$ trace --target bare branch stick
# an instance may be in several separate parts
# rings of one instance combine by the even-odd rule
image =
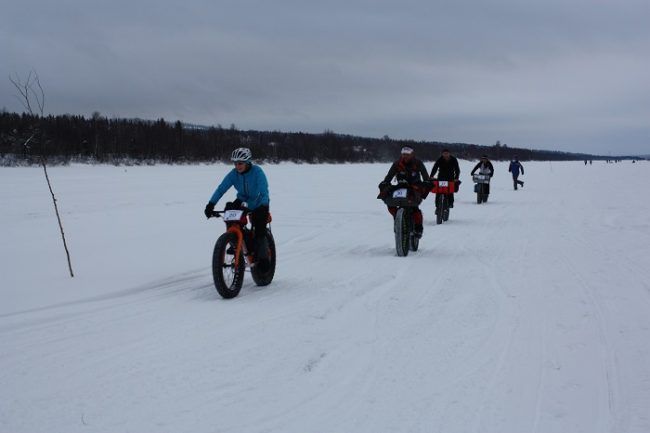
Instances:
[[[74,275],[71,264],[70,256],[61,220],[59,213],[57,204],[57,200],[55,197],[47,171],[45,160],[41,155],[41,162],[52,198],[60,230],[67,259],[70,275],[72,278]]]
[[[28,75],[27,80],[23,83],[18,76],[14,79],[10,76],[9,78],[20,94],[20,100],[31,116],[39,116],[39,120],[44,116],[45,94],[36,71],[32,70]],[[70,276],[74,278],[74,275],[71,264],[70,256],[57,204],[57,200],[52,187],[47,170],[46,159],[42,151],[39,156],[41,165],[43,167],[46,180],[52,199],[67,259]],[[38,132],[38,127],[24,143],[23,146],[29,149],[29,144],[35,137]],[[32,109],[31,100],[33,97],[38,107],[39,113],[35,114]],[[40,94],[35,91],[35,85],[38,87]]]

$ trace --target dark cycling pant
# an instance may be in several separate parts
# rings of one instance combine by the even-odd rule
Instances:
[[[436,193],[436,203],[435,201],[436,208],[438,208],[442,202],[441,198],[437,198],[440,196],[444,196],[443,195],[447,198],[447,207],[453,207],[454,199],[454,194],[442,194],[438,193],[437,195]],[[437,210],[436,213],[437,215]]]
[[[454,195],[456,194],[442,194],[438,193],[437,195],[436,193],[436,197],[443,195],[447,198],[447,205],[450,207],[452,207],[454,202]],[[441,202],[441,200],[437,198],[436,201],[436,208]]]
[[[490,184],[488,183],[476,183],[474,186],[474,191],[478,193],[485,194],[489,194],[490,190]]]
[[[418,225],[422,225],[423,223],[423,216],[421,211],[417,206],[413,211],[413,220],[414,224]],[[396,216],[397,211],[397,207],[388,206],[388,210],[390,214],[394,217]]]
[[[254,233],[255,238],[264,238],[266,233],[266,226],[268,221],[269,211],[269,207],[264,205],[259,207],[252,211],[251,217]]]
[[[268,254],[267,253],[268,244],[266,238],[266,228],[269,216],[269,207],[264,205],[263,205],[251,211],[250,216],[254,234],[255,251],[258,258],[266,258]],[[237,199],[233,202],[227,202],[225,209],[240,209],[242,204],[241,200]]]

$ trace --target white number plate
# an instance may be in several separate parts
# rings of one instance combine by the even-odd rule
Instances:
[[[399,189],[394,191],[392,197],[395,198],[407,198],[407,194],[408,190],[404,188],[403,189]]]
[[[449,185],[448,181],[438,181],[438,186],[441,187],[448,187]]]
[[[223,216],[224,221],[238,221],[241,219],[243,212],[242,210],[226,210]]]

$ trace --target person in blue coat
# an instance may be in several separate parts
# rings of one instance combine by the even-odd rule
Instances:
[[[230,156],[235,166],[224,178],[212,195],[204,211],[207,218],[211,217],[217,203],[230,188],[234,187],[237,192],[236,200],[226,205],[227,209],[248,209],[251,213],[251,219],[254,231],[256,260],[262,269],[268,262],[268,244],[266,238],[266,226],[268,221],[270,200],[269,195],[268,182],[265,174],[261,167],[252,163],[252,154],[250,149],[241,147],[234,150]]]
[[[512,174],[514,187],[514,191],[518,189],[518,185],[524,186],[524,182],[519,180],[518,181],[519,174],[524,175],[524,170],[523,165],[519,162],[517,156],[513,161],[511,161],[509,166],[509,170]]]

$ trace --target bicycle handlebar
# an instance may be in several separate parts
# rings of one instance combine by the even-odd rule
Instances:
[[[244,216],[245,215],[251,212],[250,209],[246,208],[242,208],[244,209],[225,209],[221,211],[212,211],[211,217],[220,217],[228,211],[231,210],[240,210],[244,212]]]

